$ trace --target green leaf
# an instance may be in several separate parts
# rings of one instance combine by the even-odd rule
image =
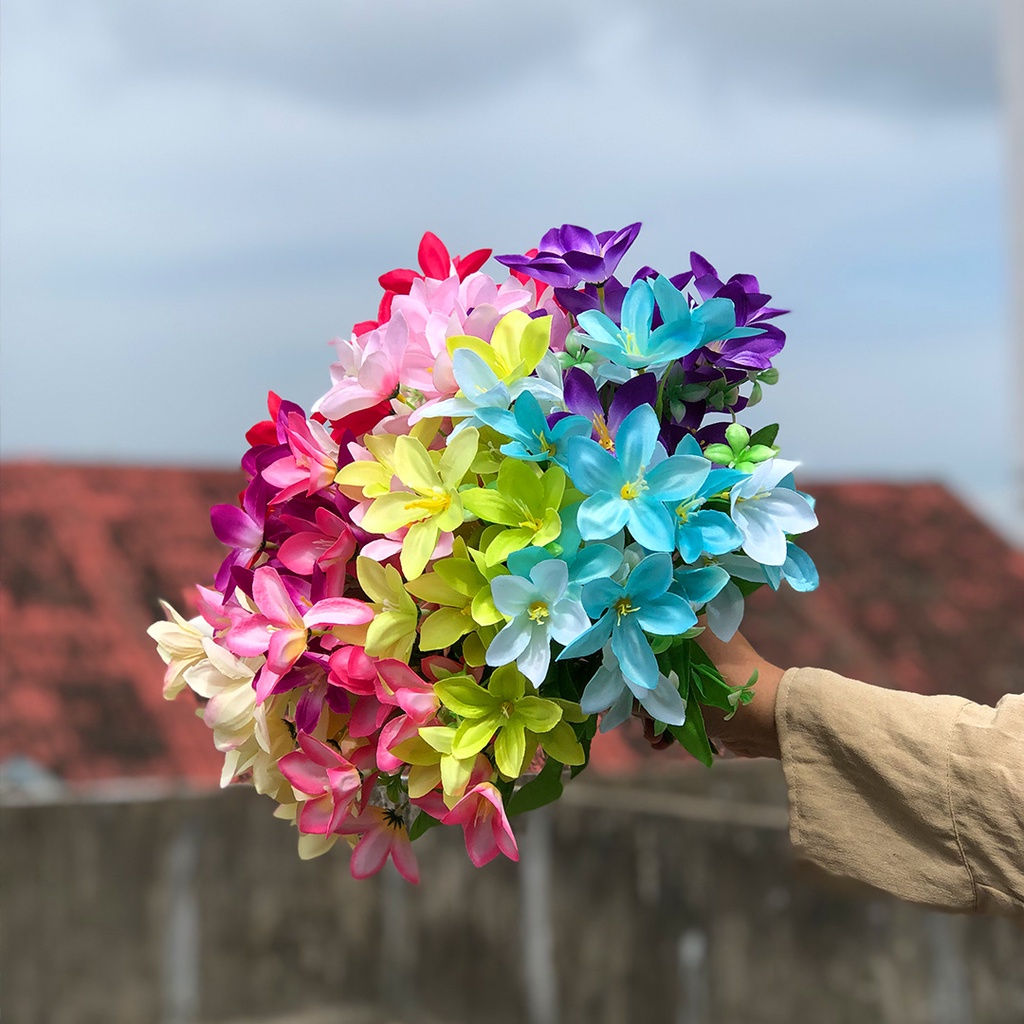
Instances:
[[[563,785],[561,780],[562,766],[556,759],[549,758],[538,775],[519,789],[506,803],[506,812],[510,817],[533,810],[557,800],[563,792]]]
[[[744,580],[733,576],[732,581],[740,591],[743,596],[746,597],[752,594],[766,584],[762,583]]]
[[[425,812],[420,811],[409,829],[409,838],[413,841],[417,839],[432,828],[441,824],[440,820],[431,816]]]
[[[764,426],[756,431],[751,437],[749,442],[752,447],[758,445],[773,446],[779,430],[779,424],[775,423]]]
[[[714,752],[707,735],[700,706],[692,691],[687,700],[686,711],[686,720],[682,726],[667,726],[668,730],[683,746],[690,753],[703,764],[709,767],[713,764]]]
[[[586,721],[574,729],[583,749],[586,760],[582,765],[572,767],[569,777],[574,778],[586,767],[589,760],[591,742],[597,731],[598,723],[596,715],[590,715]]]

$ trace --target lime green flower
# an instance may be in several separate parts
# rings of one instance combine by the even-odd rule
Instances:
[[[420,650],[431,651],[449,647],[467,634],[479,631],[479,627],[490,627],[502,621],[503,617],[494,604],[491,594],[490,582],[497,575],[508,574],[503,565],[483,569],[471,558],[465,542],[459,537],[453,545],[453,557],[436,561],[432,571],[407,584],[405,589],[422,600],[440,606],[437,610],[430,613],[421,625]],[[487,637],[488,642],[494,634],[492,629]]]
[[[562,709],[562,719],[550,730],[538,735],[527,729],[526,735],[527,747],[527,764],[531,761],[539,744],[548,756],[564,765],[576,766],[586,764],[586,755],[570,723],[581,723],[586,721],[589,716],[582,711],[578,703],[553,697],[552,701]]]
[[[364,646],[368,656],[380,658],[395,658],[408,664],[416,634],[418,611],[416,604],[406,591],[401,575],[394,566],[381,564],[368,557],[360,556],[357,560],[357,575],[361,588],[370,600],[375,616],[366,628]],[[358,639],[345,638],[348,642],[359,643]]]
[[[757,465],[775,457],[780,452],[776,446],[754,443],[748,430],[738,423],[732,423],[726,429],[725,433],[727,444],[710,444],[704,451],[705,457],[714,463],[746,473],[752,473]]]
[[[495,487],[466,489],[461,496],[466,508],[484,521],[509,527],[502,531],[488,544],[484,553],[486,563],[492,566],[505,561],[511,553],[529,545],[544,546],[557,538],[561,532],[561,521],[558,513],[565,491],[567,478],[561,468],[553,465],[541,474],[531,464],[507,457],[499,468]]]
[[[419,734],[393,747],[391,752],[411,766],[407,781],[409,795],[413,800],[433,791],[440,781],[446,804],[450,807],[462,797],[470,780],[477,758],[476,752],[466,758],[453,755],[453,742],[457,729],[453,726],[426,726],[419,729]]]
[[[408,526],[399,562],[407,579],[412,581],[420,575],[434,551],[441,533],[453,531],[464,522],[463,504],[458,489],[477,454],[478,434],[474,428],[467,428],[451,441],[436,461],[420,441],[410,436],[398,436],[394,448],[394,474],[411,489],[377,497],[366,512],[361,525],[367,531],[384,535]]]
[[[527,755],[526,730],[539,735],[551,731],[562,720],[563,710],[558,703],[527,692],[527,680],[512,664],[497,669],[490,678],[486,689],[467,676],[453,677],[434,684],[435,692],[444,706],[464,720],[456,728],[452,743],[452,755],[459,758],[468,758],[480,752],[493,738],[495,763],[504,777],[515,779],[522,773]]]

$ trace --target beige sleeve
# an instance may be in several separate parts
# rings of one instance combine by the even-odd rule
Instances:
[[[928,696],[882,689],[815,668],[787,670],[780,685],[775,713],[789,792],[791,838],[799,854],[833,873],[854,878],[911,901],[951,910],[1024,915],[1024,693],[1005,696],[994,709],[951,696]]]

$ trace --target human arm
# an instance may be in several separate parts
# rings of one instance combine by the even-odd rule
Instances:
[[[799,854],[833,873],[855,878],[906,899],[945,909],[1024,915],[1024,694],[1008,694],[994,709],[954,696],[927,696],[883,689],[817,669],[780,670],[763,659],[740,636],[726,645],[705,633],[700,641],[730,684],[742,685],[756,667],[759,674],[753,702],[739,709],[731,722],[709,714],[709,731],[727,747],[744,756],[781,756],[789,793],[791,838]]]

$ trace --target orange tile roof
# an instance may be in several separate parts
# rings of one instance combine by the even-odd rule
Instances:
[[[209,581],[224,552],[209,530],[208,509],[213,503],[233,501],[243,481],[238,472],[144,467],[5,463],[0,472],[0,763],[20,754],[68,781],[156,777],[197,785],[215,785],[221,760],[186,694],[170,703],[161,698],[162,665],[144,629],[161,614],[157,601],[162,596],[183,607],[192,583]],[[1024,554],[1010,548],[942,487],[930,484],[806,484],[817,497],[821,527],[804,539],[822,574],[822,588],[810,595],[762,590],[749,601],[744,630],[758,648],[779,664],[816,664],[884,685],[926,692],[952,692],[990,703],[1009,690],[1024,690]],[[615,732],[595,742],[594,769],[628,773],[673,764],[675,757],[648,753],[636,735]]]

